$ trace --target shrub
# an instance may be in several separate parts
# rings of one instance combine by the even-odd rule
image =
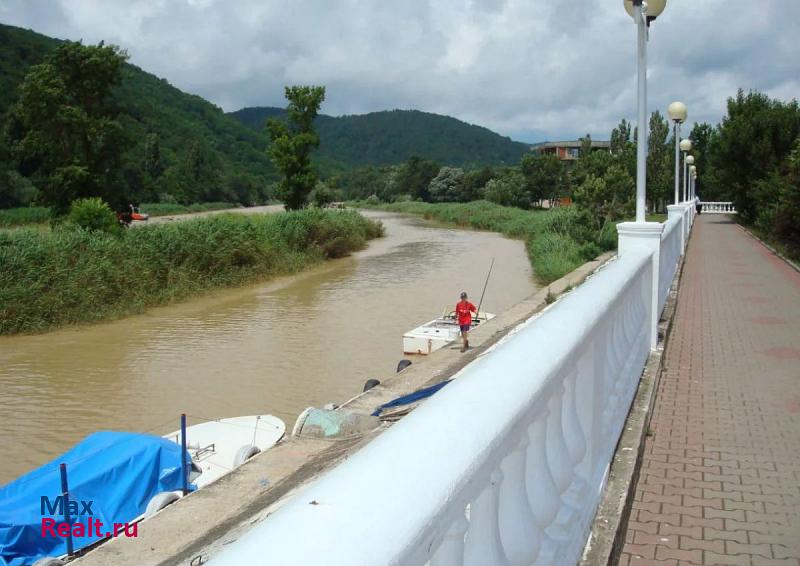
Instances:
[[[85,229],[110,233],[119,231],[120,227],[118,220],[115,214],[107,204],[103,200],[98,197],[92,197],[72,201],[67,219],[68,221]]]

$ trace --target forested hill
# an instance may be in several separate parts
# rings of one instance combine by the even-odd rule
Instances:
[[[216,106],[197,96],[184,93],[167,82],[133,65],[125,64],[121,83],[114,96],[122,110],[121,120],[134,145],[126,152],[125,160],[133,166],[143,160],[145,142],[149,134],[156,134],[160,147],[162,164],[167,169],[184,161],[190,150],[204,162],[221,173],[233,185],[241,186],[241,179],[249,180],[248,185],[259,184],[278,178],[265,150],[268,142],[267,132],[257,132],[232,119]],[[48,53],[59,45],[60,41],[28,30],[0,24],[0,121],[17,96],[17,90],[30,66],[41,62]],[[198,198],[212,198],[214,195],[197,195]],[[215,195],[226,200],[226,195]]]
[[[413,110],[391,110],[359,115],[336,117],[320,115],[317,120],[317,128],[321,139],[320,156],[329,160],[353,166],[394,164],[406,161],[412,154],[427,158],[442,164],[464,166],[516,164],[528,149],[527,145],[499,135],[483,127],[468,124],[454,118]],[[262,107],[258,108],[246,108],[229,114],[256,131],[263,131],[265,122],[269,118],[280,117],[285,113],[281,108]]]

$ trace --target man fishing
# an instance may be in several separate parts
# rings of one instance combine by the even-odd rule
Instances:
[[[457,304],[455,310],[456,315],[460,327],[460,331],[462,339],[462,343],[461,352],[464,353],[469,346],[468,337],[468,333],[470,329],[472,321],[472,314],[470,313],[476,312],[476,307],[467,300],[468,297],[466,292],[462,292],[460,296],[460,300]]]

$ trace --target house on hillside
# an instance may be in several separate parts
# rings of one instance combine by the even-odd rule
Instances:
[[[579,158],[582,145],[582,140],[575,140],[573,141],[545,142],[532,145],[531,150],[536,153],[541,154],[553,154],[559,157],[562,161],[573,162]],[[591,146],[593,151],[610,151],[610,141],[597,141],[591,140]]]

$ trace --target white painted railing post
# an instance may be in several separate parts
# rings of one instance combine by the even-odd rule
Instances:
[[[662,223],[645,222],[641,223],[633,222],[626,222],[617,225],[619,237],[618,249],[620,258],[629,253],[652,253],[652,265],[651,274],[652,296],[649,315],[650,339],[650,350],[656,349],[658,336],[657,329],[659,317],[658,309],[659,285],[659,261],[661,242],[661,237],[664,227]]]
[[[685,219],[683,215],[684,207],[681,205],[667,205],[668,215],[668,219],[671,219],[677,216],[680,220],[681,226],[680,225],[681,237],[681,255],[683,255],[685,251],[686,239],[686,230],[684,226]]]
[[[513,566],[529,566],[537,557],[541,544],[542,534],[530,507],[526,483],[526,452],[530,441],[526,430],[516,448],[502,463],[503,479],[500,487],[499,516],[500,536],[506,556]]]
[[[463,566],[464,560],[464,546],[465,534],[469,525],[462,508],[460,515],[451,526],[435,554],[430,561],[430,566]]]
[[[470,527],[467,531],[464,552],[464,566],[484,566],[490,564],[500,566],[511,566],[504,552],[500,538],[499,523],[499,503],[500,484],[503,478],[503,472],[498,468],[492,473],[488,484],[470,507]]]

